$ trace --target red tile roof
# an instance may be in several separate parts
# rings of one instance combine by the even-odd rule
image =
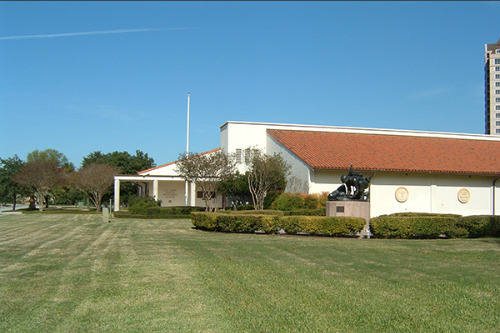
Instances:
[[[500,141],[495,141],[483,139],[461,139],[455,138],[400,135],[330,132],[283,130],[268,129],[267,133],[313,169],[348,169],[352,163],[354,170],[416,172],[454,174],[467,174],[500,175]]]

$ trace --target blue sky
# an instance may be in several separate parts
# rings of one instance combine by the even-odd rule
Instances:
[[[203,152],[219,146],[219,127],[228,120],[475,133],[484,134],[484,43],[496,43],[500,35],[500,2],[391,2],[55,2],[21,2],[0,2],[0,157],[7,158],[16,154],[23,159],[33,150],[56,149],[63,153],[78,167],[85,155],[98,150],[103,152],[143,150],[153,157],[158,165],[175,160],[186,147],[187,92],[191,91],[191,152]]]

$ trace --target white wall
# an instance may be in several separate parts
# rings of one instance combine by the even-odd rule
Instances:
[[[185,206],[185,182],[181,181],[159,181],[158,184],[159,189],[158,190],[158,198],[162,201],[161,205],[165,207],[170,206]]]
[[[272,155],[273,154],[280,154],[287,163],[291,165],[290,175],[286,191],[289,192],[296,192],[309,193],[310,189],[311,182],[310,177],[311,170],[303,161],[293,154],[292,154],[277,141],[271,137],[267,135],[267,153]]]
[[[419,212],[460,214],[465,216],[469,215],[492,214],[492,181],[491,177],[420,174],[390,173],[378,173],[372,178],[370,190],[371,212],[371,217],[398,212]],[[395,191],[400,187],[405,187],[409,193],[407,201],[403,202],[396,201]],[[470,193],[470,200],[466,203],[459,202],[458,193],[461,189],[467,189]]]

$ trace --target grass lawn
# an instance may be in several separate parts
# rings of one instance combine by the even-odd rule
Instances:
[[[204,232],[192,229],[190,220],[151,220],[117,219],[104,224],[99,215],[35,215],[0,216],[0,332],[441,332],[500,332],[500,239],[420,240],[369,240],[291,236],[224,234]]]

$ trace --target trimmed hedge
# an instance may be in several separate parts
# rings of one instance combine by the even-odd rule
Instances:
[[[458,228],[462,228],[468,231],[470,238],[483,237],[500,237],[500,216],[484,215],[478,215],[476,216],[470,216],[462,217],[457,220],[456,224]]]
[[[371,231],[374,237],[383,238],[438,238],[444,236],[448,238],[459,238],[496,237],[500,237],[500,216],[483,215],[469,216],[464,217],[454,214],[413,213],[398,213],[394,214],[379,216],[370,220]]]
[[[425,216],[379,216],[370,220],[370,228],[374,237],[381,238],[402,238],[406,239],[413,238],[418,238],[427,239],[438,238],[444,235],[449,238],[463,237],[467,237],[469,233],[465,228],[460,228],[456,226],[457,217],[450,216],[446,217],[440,216],[427,215]]]
[[[312,235],[343,236],[354,235],[362,230],[365,224],[365,220],[361,218],[343,217],[290,216],[267,215],[257,214],[245,214],[197,213],[192,212],[191,216],[193,225],[200,229],[212,231],[247,233],[252,233],[259,231],[266,233],[275,233],[282,230],[289,234],[293,234],[304,233]]]
[[[278,223],[283,230],[288,234],[306,233],[312,235],[343,236],[354,235],[362,230],[366,223],[365,219],[352,217],[333,217],[311,216],[286,216],[278,219]]]
[[[253,209],[251,210],[244,210],[232,211],[234,210],[217,211],[217,213],[225,214],[244,215],[273,215],[284,216],[286,212],[285,212],[278,210],[261,210],[257,211]]]
[[[176,206],[168,207],[162,207],[156,206],[154,207],[148,207],[143,210],[142,213],[135,213],[129,210],[128,212],[124,211],[119,211],[114,213],[114,216],[120,218],[189,218],[192,211],[196,211],[196,212],[205,210],[205,207]]]

